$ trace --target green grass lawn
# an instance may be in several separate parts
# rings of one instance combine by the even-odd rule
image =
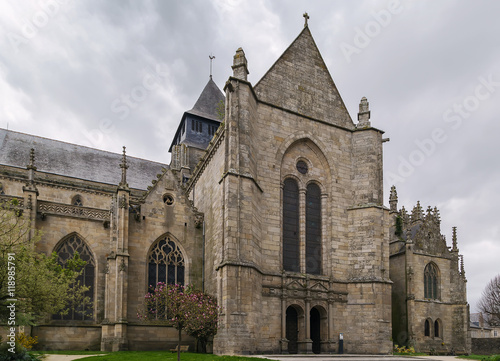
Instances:
[[[104,353],[97,351],[94,352],[90,351],[51,351],[46,354],[67,354],[78,355],[95,354],[93,355],[102,354],[104,355],[98,357],[91,357],[79,359],[79,360],[96,361],[143,361],[145,360],[158,361],[170,360],[177,361],[177,353],[173,353],[168,351],[122,351],[110,353]],[[267,360],[260,358],[245,357],[239,356],[218,356],[210,354],[184,353],[181,353],[181,360],[186,361],[230,361]]]
[[[478,355],[470,354],[472,355],[464,356],[460,356],[457,358],[464,359],[478,360],[491,361],[500,361],[500,355],[494,355],[490,356]]]
[[[73,351],[69,350],[55,351],[39,351],[33,350],[34,353],[43,354],[51,354],[70,355],[88,355],[107,354],[110,352],[94,351]]]

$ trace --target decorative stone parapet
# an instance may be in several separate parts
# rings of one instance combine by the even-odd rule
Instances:
[[[77,206],[55,203],[43,201],[39,201],[37,212],[46,215],[58,215],[74,217],[83,218],[102,221],[109,220],[110,216],[110,211],[108,210],[99,209]]]

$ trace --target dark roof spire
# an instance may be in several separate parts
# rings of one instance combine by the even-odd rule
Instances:
[[[226,99],[211,77],[203,90],[194,106],[188,113],[207,118],[212,120],[221,121],[218,116],[217,110],[218,106],[222,101],[222,105]]]

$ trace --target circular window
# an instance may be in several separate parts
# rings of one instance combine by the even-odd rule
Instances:
[[[308,171],[308,166],[306,162],[302,160],[299,160],[296,165],[297,170],[302,174],[306,174]]]
[[[163,196],[163,200],[165,204],[170,205],[172,205],[174,203],[174,199],[172,195],[168,194],[167,194]]]

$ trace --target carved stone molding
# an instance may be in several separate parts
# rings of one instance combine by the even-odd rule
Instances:
[[[105,210],[85,207],[69,205],[48,202],[42,201],[38,201],[38,212],[47,215],[59,215],[83,218],[94,220],[100,220],[102,221],[109,220],[110,216],[110,210]]]

